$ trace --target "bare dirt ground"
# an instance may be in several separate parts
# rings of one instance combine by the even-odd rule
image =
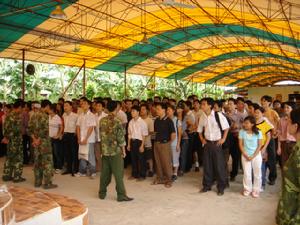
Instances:
[[[275,186],[267,186],[265,191],[258,200],[251,197],[245,197],[241,195],[242,185],[242,175],[240,174],[235,182],[232,182],[229,189],[226,189],[224,196],[217,196],[215,186],[212,191],[204,194],[199,193],[201,184],[202,172],[191,172],[178,179],[174,184],[172,188],[168,189],[161,185],[150,185],[152,178],[142,182],[138,182],[134,180],[127,180],[129,170],[127,170],[124,178],[127,191],[129,196],[134,198],[134,201],[118,203],[116,200],[116,195],[114,181],[110,184],[108,194],[105,200],[98,199],[99,177],[99,173],[96,179],[92,180],[86,177],[72,177],[68,175],[55,175],[54,182],[60,187],[49,191],[78,199],[85,204],[89,210],[89,219],[91,225],[161,225],[169,224],[174,225],[196,224],[205,225],[275,225],[275,217],[280,187],[280,182],[281,178],[279,177]],[[17,185],[25,187],[33,188],[33,174],[32,167],[28,166],[24,168],[24,176],[28,181]],[[1,159],[0,175],[2,175],[4,159]],[[14,184],[9,182],[8,185]]]

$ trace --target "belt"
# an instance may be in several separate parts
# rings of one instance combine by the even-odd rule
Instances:
[[[214,141],[206,140],[207,143],[217,144],[218,142],[219,141]]]
[[[288,144],[295,144],[297,142],[293,141],[284,141]]]
[[[167,140],[163,140],[161,141],[155,141],[158,143],[162,143],[162,144],[170,142]]]
[[[141,142],[143,140],[137,139],[131,139],[131,141],[140,141]]]
[[[74,136],[75,132],[74,133],[68,132],[64,132],[64,134],[73,134]]]

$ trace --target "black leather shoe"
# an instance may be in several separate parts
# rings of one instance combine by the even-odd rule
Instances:
[[[121,199],[116,200],[119,202],[123,202],[126,201],[124,202],[131,201],[134,199],[127,196],[126,196]]]
[[[71,172],[66,171],[61,174],[63,175],[71,174]]]
[[[211,191],[211,188],[203,187],[205,188],[202,188],[200,192],[203,193],[207,193],[205,192]]]
[[[36,188],[38,188],[42,186],[42,184],[40,183],[35,183],[34,186]]]
[[[42,187],[45,189],[51,189],[56,188],[59,186],[55,184],[46,184]]]
[[[26,179],[22,177],[17,178],[13,179],[13,181],[14,183],[18,183],[26,181]]]
[[[271,185],[275,185],[275,181],[269,181],[268,184]]]
[[[99,193],[99,199],[104,200],[106,196],[107,195],[100,195]]]
[[[14,179],[11,177],[7,176],[3,176],[2,179],[4,181],[12,181]]]
[[[223,196],[224,194],[224,190],[218,190],[217,195],[219,196]]]

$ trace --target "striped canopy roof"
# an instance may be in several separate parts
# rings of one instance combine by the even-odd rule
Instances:
[[[173,79],[186,79],[194,82],[213,83],[224,86],[236,86],[242,88],[246,88],[250,86],[269,85],[282,80],[293,80],[300,81],[300,57],[299,53],[300,43],[300,0],[155,0],[22,0],[2,0],[0,4],[0,57],[5,58],[21,59],[23,48],[25,52],[25,60],[81,67],[85,59],[86,67],[102,70],[135,74]],[[61,6],[67,16],[66,20],[50,18],[50,14],[57,5]]]

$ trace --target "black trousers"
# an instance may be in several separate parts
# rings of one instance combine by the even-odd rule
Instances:
[[[28,164],[30,160],[30,136],[26,135],[23,135],[22,137],[23,153],[23,162],[24,164]]]
[[[276,156],[275,141],[272,137],[270,141],[270,142],[267,148],[268,157],[267,164],[266,163],[268,170],[269,168],[269,174],[268,178],[271,182],[276,180],[277,176],[276,160]]]
[[[63,143],[64,155],[66,160],[67,166],[67,172],[72,173],[72,174],[77,173],[79,168],[78,151],[78,147],[77,138],[75,134],[73,133],[64,133],[62,141]]]
[[[183,172],[189,172],[192,168],[193,164],[193,160],[194,144],[194,137],[193,133],[189,133],[188,136],[189,139],[188,144],[187,158],[185,171]]]
[[[232,158],[232,170],[230,174],[231,179],[232,178],[235,178],[238,174],[239,169],[241,161],[241,153],[239,147],[238,140],[238,136],[235,136],[231,133],[229,133],[229,151]]]
[[[203,187],[207,188],[211,188],[213,184],[215,179],[217,179],[217,187],[219,191],[223,191],[225,189],[226,185],[226,169],[224,153],[222,147],[216,145],[216,142],[207,142],[204,147],[203,160],[203,173],[204,171],[203,180]]]
[[[196,152],[197,153],[199,166],[202,166],[203,158],[203,149],[202,144],[200,139],[199,134],[198,132],[194,132],[193,135],[193,146],[194,152]]]
[[[136,139],[132,139],[130,145],[130,150],[132,169],[132,177],[137,178],[145,178],[146,176],[147,167],[145,155],[145,152],[140,152],[140,150],[139,149],[142,143],[142,141]]]

